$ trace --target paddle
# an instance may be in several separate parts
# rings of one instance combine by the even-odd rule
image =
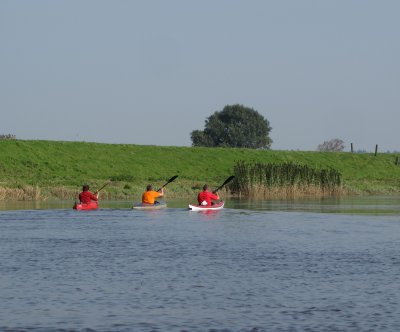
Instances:
[[[167,181],[162,187],[157,190],[158,191],[159,191],[163,188],[168,184],[173,181],[179,176],[177,175],[174,176]]]
[[[215,189],[215,190],[212,191],[214,194],[224,186],[234,179],[236,177],[232,175],[233,176],[231,176],[225,180],[223,184]]]
[[[110,180],[106,182],[101,188],[96,191],[97,194],[98,192],[99,194],[100,190],[104,189],[107,185],[111,183],[111,180]]]

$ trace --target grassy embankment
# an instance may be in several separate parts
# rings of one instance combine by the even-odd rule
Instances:
[[[0,142],[0,199],[46,199],[51,198],[74,199],[79,192],[83,183],[88,183],[93,191],[109,179],[113,182],[102,191],[102,199],[138,199],[147,184],[151,183],[157,186],[164,184],[173,174],[180,176],[166,187],[168,197],[178,197],[192,195],[206,182],[213,186],[218,186],[231,174],[237,161],[272,163],[292,162],[319,168],[333,168],[342,174],[343,190],[349,193],[368,194],[389,194],[400,193],[400,166],[395,165],[396,154],[363,154],[290,151],[267,151],[244,149],[203,148],[146,146],[119,144],[105,144],[77,142],[4,140]]]

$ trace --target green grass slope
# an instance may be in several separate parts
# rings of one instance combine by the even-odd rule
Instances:
[[[292,151],[267,151],[246,149],[177,147],[146,146],[122,144],[108,144],[77,142],[7,140],[0,142],[0,188],[20,188],[24,186],[36,186],[56,197],[56,188],[66,188],[79,191],[82,184],[87,183],[94,189],[111,178],[112,182],[106,189],[111,196],[120,198],[141,192],[147,183],[151,183],[156,186],[164,184],[173,175],[180,175],[176,181],[168,185],[168,189],[177,195],[193,194],[192,187],[197,187],[206,182],[213,186],[219,185],[232,173],[235,162],[239,160],[282,163],[287,160],[320,168],[334,168],[341,172],[345,188],[352,192],[365,193],[380,193],[384,194],[400,192],[400,166],[395,164],[396,155],[392,154],[370,154],[332,153]]]

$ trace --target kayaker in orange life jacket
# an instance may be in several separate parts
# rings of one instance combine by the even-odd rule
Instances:
[[[213,204],[212,200],[218,200],[220,199],[218,195],[208,191],[208,186],[206,183],[203,187],[203,191],[201,191],[198,195],[198,201],[199,205],[207,206],[211,206]]]
[[[164,189],[162,188],[159,189],[159,191],[154,191],[152,185],[147,185],[146,190],[147,191],[143,193],[142,198],[142,203],[147,204],[155,204],[159,203],[155,201],[156,198],[161,197],[164,195]]]
[[[82,190],[83,190],[79,195],[79,199],[81,203],[88,204],[92,202],[93,201],[98,201],[99,193],[95,192],[97,193],[94,194],[89,191],[89,186],[86,184],[84,184]]]

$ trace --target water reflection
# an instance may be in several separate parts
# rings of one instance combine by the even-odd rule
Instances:
[[[258,211],[288,211],[307,212],[330,213],[369,214],[400,214],[400,196],[351,196],[347,197],[311,198],[294,199],[290,200],[270,199],[266,200],[254,199],[226,199],[225,209],[234,209]],[[40,210],[63,209],[72,209],[74,201],[18,201],[14,202],[0,201],[0,210]],[[100,209],[131,209],[133,201],[126,200],[122,201],[100,201]],[[186,199],[172,199],[167,200],[168,206],[166,210],[173,209],[179,209],[186,210],[190,202]],[[193,212],[190,213],[206,216],[213,218],[219,215],[219,211],[207,211]],[[165,211],[161,211],[158,213],[165,213]]]
[[[0,210],[36,210],[49,209],[53,209],[72,208],[74,202],[68,201],[69,202],[63,201],[0,201]]]
[[[205,221],[214,220],[220,217],[222,210],[215,210],[197,211],[189,211],[188,209],[188,213],[192,216],[194,215],[196,216],[200,219]]]
[[[229,202],[228,207],[255,210],[280,211],[301,211],[308,212],[331,213],[373,214],[400,214],[400,196],[351,196],[349,197],[310,198],[295,199],[291,200],[262,200],[240,199],[234,199]]]
[[[0,210],[39,210],[62,209],[72,209],[75,201],[70,200],[66,201],[58,200],[50,200],[46,201],[0,201]],[[106,208],[123,209],[121,208],[132,209],[132,201],[128,201],[101,201],[99,205],[100,209],[102,208]]]

